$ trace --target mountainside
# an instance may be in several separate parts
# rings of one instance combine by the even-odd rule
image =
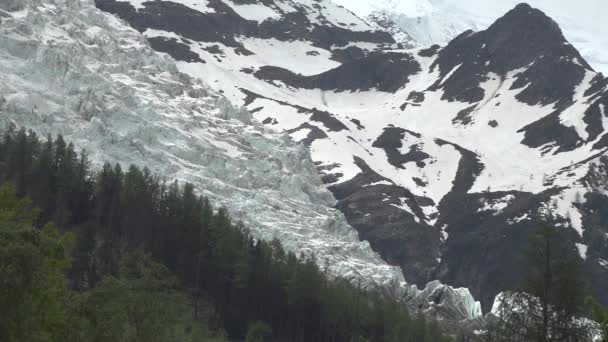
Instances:
[[[60,134],[80,148],[86,148],[96,168],[105,161],[149,166],[153,172],[168,178],[192,183],[214,202],[226,206],[235,221],[241,221],[254,237],[269,240],[277,237],[288,250],[297,254],[315,255],[321,267],[327,266],[330,276],[342,277],[363,288],[380,291],[409,305],[443,317],[458,320],[480,316],[480,308],[467,289],[454,289],[435,282],[422,291],[406,283],[399,268],[387,264],[370,247],[368,242],[360,242],[356,232],[347,222],[343,214],[334,208],[336,200],[324,186],[306,148],[292,141],[284,133],[262,126],[247,111],[235,107],[219,92],[210,88],[214,81],[208,77],[197,79],[180,72],[173,59],[156,52],[150,47],[166,46],[163,39],[147,42],[144,36],[114,16],[98,10],[90,0],[17,1],[0,0],[0,129],[13,124],[36,131],[39,135]],[[359,36],[382,41],[391,39],[387,34],[363,32]],[[178,41],[167,40],[174,43],[173,53],[188,51]],[[240,43],[234,40],[233,48],[238,51]]]
[[[422,285],[435,278],[452,285],[468,287],[488,309],[497,293],[521,280],[523,267],[520,256],[529,235],[541,218],[570,231],[571,243],[578,247],[595,294],[606,303],[608,294],[601,290],[608,282],[608,230],[601,224],[608,201],[604,183],[606,170],[608,81],[592,70],[576,49],[567,42],[557,24],[540,11],[522,3],[484,31],[463,33],[443,47],[402,50],[389,34],[375,30],[349,12],[326,1],[265,0],[261,1],[130,1],[96,0],[97,7],[123,18],[147,37],[153,48],[176,57],[179,70],[202,79],[233,102],[245,106],[260,121],[276,131],[288,132],[293,140],[307,145],[324,182],[338,200],[337,207],[345,214],[348,221],[386,262],[402,267],[406,280]]]
[[[377,22],[381,25],[388,20],[394,24],[389,31],[397,37],[405,35],[409,37],[409,43],[419,47],[437,44],[444,46],[461,33],[469,29],[477,31],[487,28],[495,19],[507,11],[517,3],[513,0],[498,0],[490,3],[476,0],[430,0],[376,1],[370,2],[370,6],[363,6],[367,1],[352,1],[336,0],[348,8],[353,8],[357,14],[363,17],[374,26]],[[548,0],[530,0],[531,5],[544,9],[560,23],[567,39],[577,47],[583,56],[597,71],[608,74],[608,53],[605,48],[608,41],[599,16],[604,12],[602,1],[596,0],[586,0],[576,3]]]

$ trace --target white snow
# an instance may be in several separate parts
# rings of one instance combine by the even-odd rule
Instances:
[[[507,223],[511,225],[518,223],[522,221],[527,220],[529,219],[528,214],[524,214],[522,215],[517,217],[511,220],[508,220]]]
[[[129,2],[136,10],[143,9],[145,8],[144,3],[152,1],[150,0],[129,0]]]
[[[237,4],[230,0],[223,0],[226,4],[230,6],[238,15],[245,19],[260,22],[270,19],[276,19],[281,17],[281,14],[273,10],[269,7],[262,4]]]
[[[181,4],[199,12],[204,13],[214,13],[215,11],[213,8],[209,7],[209,0],[178,0],[173,2]],[[124,0],[129,3],[138,11],[145,8],[145,4],[153,2],[156,0]]]
[[[591,81],[596,75],[596,73],[586,70],[584,78],[574,91],[573,99],[580,100],[575,105],[571,106],[560,115],[560,121],[562,125],[572,127],[576,130],[577,134],[584,140],[587,140],[589,135],[586,130],[587,124],[583,121],[584,117],[581,113],[583,113],[588,105],[584,99],[584,93],[589,87]]]
[[[446,81],[450,79],[450,78],[462,65],[462,63],[461,63],[452,68],[453,69],[449,71],[440,82],[440,85],[443,85]]]
[[[308,136],[311,131],[311,129],[305,128],[307,129],[302,129],[293,133],[290,135],[293,140],[297,142],[299,142],[303,140]]]
[[[146,38],[161,37],[179,39],[182,37],[172,32],[163,31],[154,29],[147,28],[143,33],[143,34]]]
[[[378,185],[392,185],[394,184],[388,181],[384,180],[383,181],[375,182],[364,186],[366,187]]]
[[[576,243],[576,247],[581,258],[585,260],[587,259],[587,254],[588,246],[584,244],[578,243]]]
[[[449,225],[445,224],[441,227],[442,241],[444,242],[448,240],[449,236],[448,232],[447,231],[448,226]]]
[[[202,13],[214,13],[215,11],[214,9],[208,6],[209,4],[209,0],[179,0],[179,3],[195,10]],[[131,1],[133,0],[128,0]]]
[[[332,69],[337,67],[341,64],[331,59],[332,55],[330,51],[314,47],[311,42],[299,41],[300,40],[288,41],[281,41],[274,38],[267,39],[251,38],[240,38],[246,49],[256,54],[247,60],[254,61],[254,65],[268,65],[275,66],[287,69],[297,74],[307,75],[315,75]]]
[[[569,220],[571,225],[578,233],[582,238],[583,232],[582,215],[576,206],[575,206],[577,199],[584,200],[584,197],[580,195],[586,192],[586,190],[578,187],[573,187],[564,190],[558,195],[553,198],[556,213]]]
[[[516,197],[513,195],[508,195],[500,199],[490,200],[490,201],[482,199],[483,207],[478,210],[479,212],[490,211],[494,212],[493,215],[495,216],[502,212],[512,201]]]

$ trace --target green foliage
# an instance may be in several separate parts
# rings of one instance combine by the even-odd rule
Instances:
[[[19,296],[8,292],[1,298],[24,312],[0,316],[0,323],[11,329],[11,335],[1,341],[21,341],[39,331],[31,340],[48,341],[200,341],[223,340],[222,333],[211,336],[206,325],[237,340],[268,341],[429,341],[438,342],[447,340],[436,325],[428,322],[421,316],[413,319],[402,305],[362,290],[341,279],[329,280],[313,256],[297,256],[285,251],[278,241],[255,241],[241,225],[233,222],[224,208],[214,210],[208,199],[197,195],[193,186],[166,182],[145,169],[132,166],[125,171],[118,165],[107,164],[97,173],[91,172],[85,153],[76,154],[73,146],[60,137],[40,142],[34,133],[9,129],[0,143],[0,180],[18,186],[17,196],[31,198],[41,213],[23,211],[27,202],[0,203],[0,208],[9,208],[14,218],[24,216],[21,221],[12,218],[2,221],[9,227],[14,221],[21,222],[27,234],[22,237],[3,236],[0,252],[8,266],[2,268],[0,282],[14,281],[27,276],[33,292],[26,294],[44,300],[49,313],[33,313],[40,303],[14,302]],[[36,231],[35,226],[50,220],[56,222],[62,231],[72,231],[76,237],[71,250],[72,264],[68,259],[70,237],[59,233],[51,227]],[[22,252],[28,262],[12,264],[12,260]],[[2,292],[13,288],[2,283]],[[28,234],[37,236],[33,245]],[[73,329],[60,329],[67,324]],[[7,234],[13,231],[3,227]]]

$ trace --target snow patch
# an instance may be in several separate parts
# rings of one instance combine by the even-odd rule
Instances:
[[[570,224],[577,232],[583,238],[583,232],[582,215],[577,206],[577,204],[584,204],[585,198],[580,194],[585,192],[587,190],[575,187],[565,189],[558,195],[553,198],[553,209],[555,213],[569,220]]]
[[[584,121],[584,115],[581,114],[585,112],[588,105],[584,99],[584,93],[589,88],[589,84],[596,75],[596,73],[588,70],[586,70],[585,75],[582,81],[575,89],[573,98],[576,102],[560,114],[560,123],[565,126],[569,127],[573,127],[581,139],[587,140],[590,134],[586,131],[587,125]]]
[[[524,214],[519,216],[512,219],[508,219],[507,222],[510,226],[511,225],[518,223],[522,221],[530,219],[527,213]]]
[[[499,214],[512,202],[515,197],[514,195],[508,195],[504,197],[499,199],[488,200],[484,199],[485,198],[480,199],[480,203],[485,204],[484,207],[480,208],[477,212],[494,211],[493,215],[495,216]]]
[[[585,259],[586,261],[587,257],[588,246],[584,244],[578,243],[576,243],[576,247],[580,256],[584,261]]]
[[[441,227],[441,231],[442,241],[444,242],[448,240],[449,236],[448,232],[447,231],[448,226],[449,225],[445,224]]]
[[[307,128],[303,128],[305,129],[302,129],[290,134],[291,138],[296,142],[300,142],[308,137],[308,136],[312,130]]]
[[[230,0],[223,0],[226,4],[232,8],[238,15],[247,20],[256,21],[260,23],[266,20],[271,19],[279,19],[282,15],[273,10],[269,7],[262,4],[237,4]]]
[[[256,54],[248,58],[249,64],[253,61],[256,66],[268,65],[280,67],[305,76],[315,75],[338,67],[341,64],[331,59],[332,55],[330,51],[313,46],[312,42],[295,40],[293,41],[281,41],[274,38],[269,39],[249,38],[239,38],[246,49]]]
[[[365,185],[365,187],[367,187],[379,185],[392,185],[394,184],[390,182],[385,180],[381,180],[383,181],[380,181],[372,183]]]

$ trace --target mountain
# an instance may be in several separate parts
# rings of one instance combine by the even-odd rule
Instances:
[[[530,234],[542,219],[570,231],[570,243],[577,246],[595,295],[608,303],[603,287],[608,283],[608,230],[601,224],[608,201],[604,179],[606,170],[608,81],[590,67],[573,45],[567,41],[558,25],[541,11],[521,3],[484,31],[461,33],[446,46],[403,50],[388,33],[377,30],[351,13],[327,1],[266,0],[262,1],[130,1],[96,0],[97,7],[124,19],[147,38],[153,48],[177,58],[179,71],[200,78],[231,101],[248,109],[254,117],[275,132],[287,132],[293,141],[306,145],[326,186],[333,192],[346,219],[387,263],[400,266],[407,280],[422,286],[435,278],[452,285],[468,287],[487,309],[498,292],[521,281],[524,267],[520,257]]]
[[[387,0],[370,2],[368,5],[366,0],[358,1],[350,1],[336,0],[347,8],[351,8],[373,25],[380,19],[380,23],[391,21],[396,25],[388,32],[394,33],[397,37],[406,34],[411,38],[409,42],[420,47],[436,44],[444,46],[461,33],[470,29],[477,31],[487,28],[497,18],[517,3],[513,0],[500,0],[489,3],[484,1],[470,0],[439,0],[395,1]],[[608,42],[599,15],[605,11],[605,5],[599,0],[585,0],[576,3],[560,2],[548,0],[530,0],[530,4],[546,10],[560,23],[567,39],[577,47],[583,56],[595,70],[608,74],[608,53],[604,47]]]
[[[203,63],[202,56],[189,50],[192,40],[165,38],[153,39],[164,31],[145,31],[159,34],[148,39],[115,16],[101,11],[89,0],[14,1],[0,0],[0,129],[15,125],[33,130],[41,136],[61,134],[79,148],[86,148],[96,170],[105,162],[146,165],[159,176],[191,183],[215,203],[225,206],[235,221],[241,221],[255,239],[279,239],[286,249],[299,255],[313,255],[330,276],[344,278],[365,289],[377,291],[430,314],[457,320],[477,317],[481,314],[479,306],[466,288],[454,289],[435,281],[422,291],[406,282],[400,269],[385,262],[358,235],[340,211],[335,209],[336,200],[324,186],[307,149],[280,131],[260,124],[249,112],[231,104],[212,77],[192,77],[180,71],[185,64],[152,49],[166,49],[178,58],[191,60],[193,67]],[[254,58],[239,41],[219,30],[239,29],[228,20],[223,27],[204,21],[199,24],[217,28],[215,32],[194,27],[193,32],[209,39],[221,39],[230,46],[209,43],[209,66],[223,59],[217,51],[239,52],[243,58]],[[201,8],[201,1],[186,3],[199,9],[195,11],[184,5],[172,3],[152,3],[167,14],[181,18],[185,28],[192,28],[195,21],[206,13],[222,24],[225,14],[237,22],[241,16],[223,11],[217,1],[215,10]],[[301,34],[326,44],[330,43],[327,37],[343,37],[349,34],[345,28],[309,32],[294,25],[284,27],[285,32],[298,29]],[[390,36],[383,32],[353,31],[354,38],[393,43]],[[330,20],[303,16],[294,10],[289,20]],[[112,3],[119,8],[136,13],[135,8],[126,3]],[[244,20],[242,29],[254,27],[254,23]],[[361,20],[349,24],[367,27]],[[340,8],[333,7],[328,10],[344,13]],[[341,54],[346,61],[350,58],[347,51]],[[276,41],[268,37],[259,44]],[[183,11],[192,15],[182,17]]]

